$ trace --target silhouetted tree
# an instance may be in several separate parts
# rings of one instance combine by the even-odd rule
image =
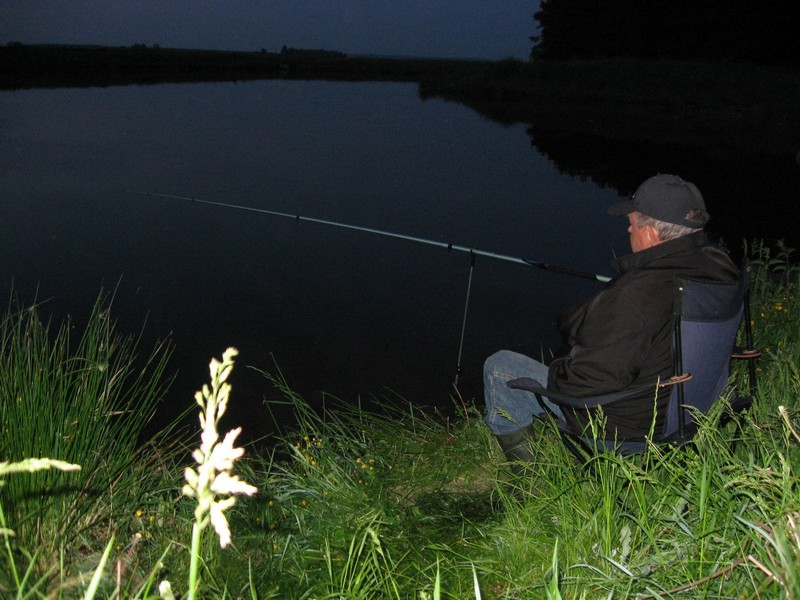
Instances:
[[[797,32],[796,22],[788,5],[776,0],[643,0],[543,0],[534,16],[542,31],[536,38],[532,56],[552,59],[627,56],[651,58],[696,59],[716,61],[746,61],[760,63],[800,66],[800,36]]]

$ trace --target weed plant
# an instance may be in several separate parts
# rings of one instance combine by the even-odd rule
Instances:
[[[101,293],[82,335],[75,339],[73,324],[68,322],[55,330],[40,318],[40,306],[23,309],[11,306],[0,324],[0,459],[11,463],[41,456],[82,465],[76,474],[50,468],[10,478],[0,490],[0,502],[15,531],[15,545],[21,556],[35,556],[41,571],[48,571],[63,560],[76,561],[95,552],[98,539],[105,541],[113,529],[112,525],[129,506],[140,504],[142,486],[156,471],[147,444],[141,446],[139,436],[167,389],[166,366],[171,350],[167,344],[159,344],[142,360],[138,355],[139,339],[115,333],[108,302]]]
[[[199,533],[196,595],[205,598],[514,598],[800,598],[800,410],[795,402],[800,392],[800,292],[790,250],[757,245],[747,251],[753,260],[752,319],[760,350],[756,401],[739,428],[717,426],[729,396],[700,421],[693,445],[668,449],[652,446],[640,456],[623,457],[606,453],[589,456],[586,465],[578,465],[551,425],[540,423],[532,446],[538,460],[530,477],[516,478],[507,466],[477,407],[454,401],[455,417],[424,413],[394,398],[374,412],[336,403],[316,410],[297,395],[279,373],[263,375],[281,396],[267,404],[289,402],[297,422],[278,433],[270,455],[248,455],[238,460],[238,473],[259,490],[226,511],[232,540],[225,550],[211,542],[211,528]],[[197,522],[196,504],[180,495],[181,468],[167,463],[125,494],[109,494],[116,506],[103,523],[85,520],[84,535],[69,542],[84,549],[84,563],[77,561],[71,547],[39,560],[48,576],[13,579],[7,588],[21,597],[74,597],[62,582],[83,573],[85,590],[94,574],[99,592],[124,598],[171,598],[172,591],[157,586],[160,580],[189,581],[192,524]],[[12,558],[36,553],[36,538],[4,536]],[[26,521],[3,491],[4,530],[18,530]],[[57,532],[62,525],[46,521],[71,515],[74,508],[57,513],[44,501],[37,521]],[[736,364],[731,380],[747,392],[746,367]],[[40,352],[28,358],[43,365]]]
[[[328,598],[351,597],[401,598],[414,597],[418,591],[432,593],[435,582],[436,545],[459,544],[467,531],[476,536],[477,529],[469,523],[475,519],[482,522],[493,515],[490,499],[494,489],[494,450],[474,413],[457,427],[426,414],[385,405],[383,411],[366,413],[354,407],[339,406],[334,410],[316,411],[295,394],[282,377],[265,374],[295,408],[298,426],[283,434],[272,461],[260,472],[260,500],[251,501],[238,543],[265,551],[254,570],[259,587],[283,598]]]

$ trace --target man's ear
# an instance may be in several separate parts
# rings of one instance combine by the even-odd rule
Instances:
[[[646,225],[647,233],[647,238],[651,245],[656,245],[662,242],[660,235],[655,227],[651,225]]]

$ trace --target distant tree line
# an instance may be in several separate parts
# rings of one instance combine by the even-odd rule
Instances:
[[[284,45],[280,52],[281,57],[304,58],[315,58],[342,59],[347,58],[347,54],[343,52],[323,49],[309,49],[288,47]]]
[[[609,0],[541,0],[540,9],[533,15],[540,27],[540,35],[530,38],[535,43],[530,57],[548,59],[626,57],[659,58],[743,62],[800,67],[800,29],[791,3],[773,0]]]

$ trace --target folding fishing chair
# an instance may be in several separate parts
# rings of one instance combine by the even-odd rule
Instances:
[[[748,298],[750,266],[745,262],[740,283],[726,284],[688,279],[676,279],[673,318],[673,376],[658,384],[659,388],[670,388],[670,394],[663,430],[654,432],[654,443],[678,445],[691,441],[698,428],[693,415],[698,412],[706,415],[728,386],[732,358],[748,360],[748,394],[741,394],[735,389],[730,390],[730,409],[720,419],[720,427],[735,417],[738,429],[740,414],[751,406],[755,392],[756,380],[755,360],[761,353],[754,349]],[[644,452],[648,442],[591,438],[579,435],[549,410],[543,400],[544,396],[564,410],[583,410],[606,406],[641,394],[648,389],[655,393],[655,387],[629,389],[599,396],[575,398],[552,392],[531,378],[518,378],[508,382],[509,387],[532,392],[540,404],[555,421],[563,440],[576,456],[582,459],[587,451],[612,450],[621,454]],[[743,324],[744,350],[735,346],[739,326]]]

